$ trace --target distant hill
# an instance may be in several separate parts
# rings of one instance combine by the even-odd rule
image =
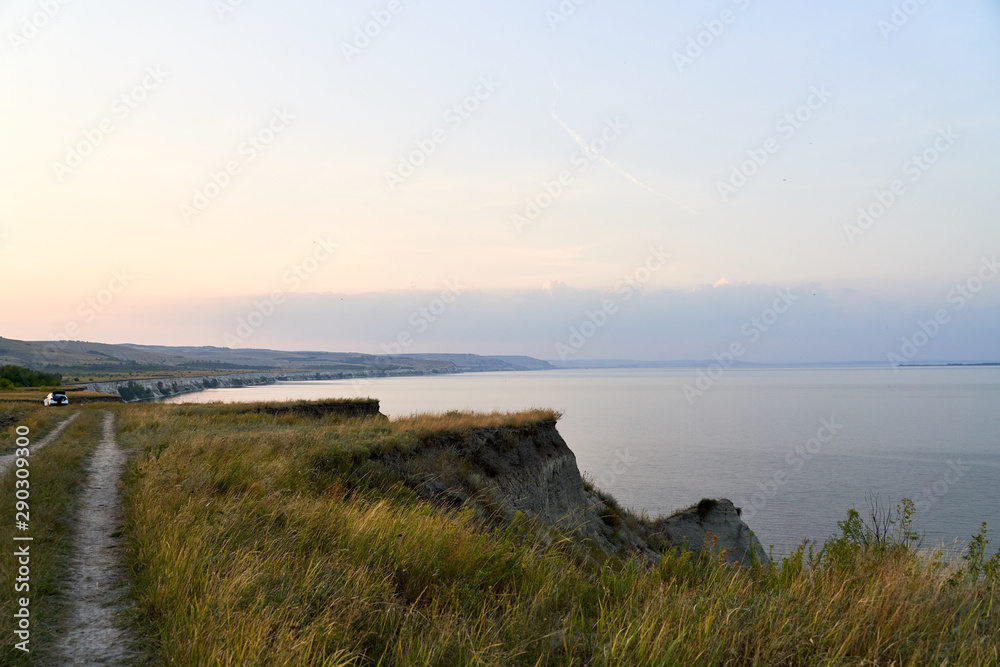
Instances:
[[[261,349],[235,349],[206,346],[197,347],[99,343],[79,341],[21,341],[0,337],[0,365],[12,364],[67,375],[81,374],[113,377],[140,374],[155,374],[162,371],[211,373],[216,372],[264,371],[373,372],[408,370],[425,373],[539,370],[553,368],[547,362],[524,356],[483,356],[471,354],[436,354],[372,355],[357,353],[313,351],[284,351]]]
[[[471,354],[459,354],[433,353],[420,355],[398,355],[391,357],[397,360],[408,359],[437,361],[451,363],[465,371],[546,370],[555,368],[546,361],[524,356],[483,356]]]
[[[38,370],[48,370],[52,367],[65,368],[124,363],[154,366],[174,366],[182,364],[187,360],[181,357],[150,348],[146,349],[137,346],[117,345],[78,341],[23,341],[4,338],[0,337],[0,364],[22,365]]]

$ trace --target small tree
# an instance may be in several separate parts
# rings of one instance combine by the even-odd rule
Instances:
[[[879,556],[909,553],[918,547],[922,539],[921,535],[913,529],[913,518],[916,511],[914,501],[904,497],[894,512],[886,505],[881,502],[878,494],[866,493],[867,521],[863,520],[860,513],[854,507],[848,510],[846,520],[837,522],[842,533],[840,537],[832,537],[827,540],[820,554],[821,559],[842,565],[850,563],[855,555],[862,551],[870,552]]]
[[[986,560],[986,554],[991,541],[987,537],[987,523],[983,522],[979,533],[973,537],[961,559],[963,563],[952,575],[949,579],[949,583],[956,584],[964,582],[974,585],[978,583],[982,577],[985,581],[985,585],[990,589],[996,588],[1000,583],[1000,551],[994,553],[990,559]]]

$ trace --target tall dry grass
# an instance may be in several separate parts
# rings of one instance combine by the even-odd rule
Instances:
[[[360,466],[370,470],[381,454],[418,445],[428,431],[529,424],[554,418],[554,413],[473,416],[458,414],[408,418],[392,422],[217,413],[206,407],[135,405],[121,409],[122,442],[139,450],[126,479],[126,537],[143,620],[165,664],[197,665],[996,665],[1000,654],[1000,625],[994,605],[996,592],[980,579],[949,579],[949,568],[908,551],[843,547],[828,561],[800,551],[780,565],[753,569],[728,566],[718,559],[668,552],[657,568],[611,560],[598,565],[578,559],[567,542],[544,545],[524,519],[501,529],[483,527],[468,511],[447,511],[426,503],[389,477],[355,475]]]
[[[475,428],[518,428],[546,422],[555,422],[562,416],[559,412],[547,409],[532,409],[515,413],[498,411],[486,412],[451,411],[452,412],[415,414],[393,420],[394,429],[401,431],[417,431],[424,430],[430,432],[448,431],[452,432]]]
[[[15,503],[16,479],[13,467],[0,477],[0,541],[4,546],[4,553],[0,560],[0,610],[4,640],[0,647],[0,665],[53,664],[47,651],[59,631],[62,614],[65,610],[63,591],[68,574],[78,498],[86,483],[86,460],[96,448],[102,436],[102,414],[94,410],[80,409],[81,414],[48,446],[28,456],[30,474],[28,478],[29,531],[20,531],[15,528]],[[15,649],[13,614],[20,608],[14,603],[22,597],[30,599],[31,654]],[[54,414],[63,419],[71,413],[64,410],[44,410],[32,414],[19,423],[30,427],[30,442],[35,445],[55,422]],[[19,563],[13,552],[25,544],[29,545],[30,571],[27,591],[15,592]],[[32,537],[32,542],[14,542],[14,535]]]
[[[15,447],[16,435],[15,431],[18,426],[25,426],[29,428],[34,441],[39,441],[60,421],[65,418],[71,413],[64,407],[46,407],[41,404],[41,399],[45,394],[39,394],[38,402],[32,404],[9,402],[4,402],[5,395],[0,392],[0,455],[10,454]]]

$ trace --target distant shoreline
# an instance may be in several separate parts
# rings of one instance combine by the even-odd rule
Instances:
[[[616,369],[701,369],[720,363],[714,360],[686,361],[662,361],[600,360],[579,360],[572,362],[563,362],[549,361],[555,370]],[[886,362],[784,362],[743,362],[737,361],[728,366],[729,369],[821,369],[853,368],[890,369],[894,367]],[[899,367],[942,367],[979,366],[1000,366],[1000,362],[988,362],[934,362],[899,364]]]

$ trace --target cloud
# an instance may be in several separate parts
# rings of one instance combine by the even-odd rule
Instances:
[[[566,131],[578,146],[593,159],[598,159],[631,182],[643,189],[676,205],[692,213],[698,215],[697,211],[654,189],[631,174],[595,150],[557,114],[556,109],[561,93],[560,87],[553,76],[552,78],[555,94],[550,110],[553,120]]]
[[[598,312],[610,298],[618,305],[571,359],[705,360],[728,349],[734,341],[749,343],[748,331],[755,339],[742,359],[748,362],[880,362],[937,309],[947,307],[944,297],[905,301],[873,296],[856,290],[828,291],[815,284],[783,289],[795,299],[782,315],[770,312],[781,298],[777,286],[728,284],[724,288],[691,291],[647,289],[630,294],[575,289],[557,282],[539,290],[464,290],[453,298],[439,291],[384,292],[363,294],[289,294],[241,346],[383,353],[397,342],[401,352],[457,352],[487,354],[523,354],[556,360],[556,344],[567,340],[574,328],[580,330],[588,320],[602,319]],[[263,297],[161,304],[98,319],[87,332],[90,340],[158,344],[223,345],[223,334],[234,331],[240,318],[246,319]],[[953,317],[913,361],[1000,359],[997,342],[1000,338],[1000,296],[984,292]]]

